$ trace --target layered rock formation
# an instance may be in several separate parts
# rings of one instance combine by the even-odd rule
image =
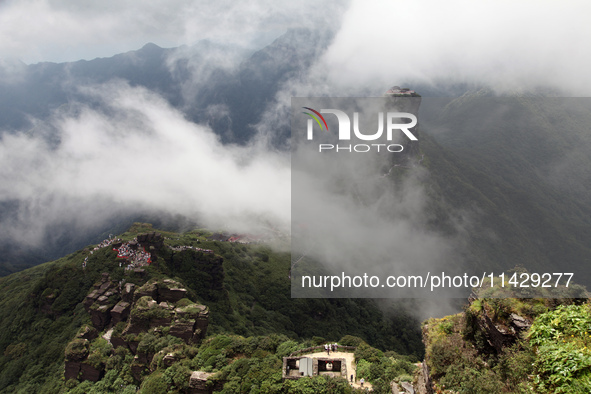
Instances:
[[[101,280],[94,285],[93,289],[86,297],[83,303],[85,310],[90,313],[93,326],[98,330],[101,331],[110,323],[111,317],[110,311],[116,304],[119,300],[120,296],[119,284],[112,281],[108,273],[103,273]]]
[[[190,378],[189,383],[189,387],[186,394],[210,394],[215,391],[219,391],[223,389],[224,381],[216,381],[209,379],[216,374],[202,371],[193,371]]]
[[[123,346],[136,356],[130,371],[137,381],[141,381],[142,376],[150,371],[150,367],[154,354],[140,347],[142,335],[149,334],[156,336],[168,335],[179,338],[187,344],[198,344],[206,335],[209,318],[209,311],[207,307],[193,302],[186,298],[187,290],[178,282],[170,279],[152,280],[139,287],[132,283],[120,283],[112,281],[108,273],[104,273],[84,300],[84,307],[91,316],[92,326],[84,326],[77,336],[67,347],[64,378],[72,379],[98,381],[104,374],[105,355],[98,350],[94,356],[89,350],[91,342],[97,338],[100,331],[107,330],[102,339],[110,342],[114,349]],[[174,363],[174,353],[165,357],[164,363]]]
[[[472,294],[464,312],[439,319],[430,319],[423,324],[423,339],[426,349],[425,360],[422,365],[417,381],[417,392],[423,394],[431,394],[437,392],[439,382],[450,374],[455,376],[470,368],[489,369],[488,360],[500,360],[516,348],[512,345],[518,344],[520,340],[526,340],[526,334],[532,324],[535,314],[534,310],[545,310],[538,301],[525,299],[509,299],[479,298],[476,294]],[[449,369],[450,364],[457,369]],[[460,376],[470,375],[467,373]]]
[[[514,344],[518,339],[523,338],[523,334],[530,328],[533,320],[521,316],[516,313],[510,311],[494,312],[492,307],[484,300],[480,300],[477,295],[473,294],[469,297],[469,305],[467,309],[467,316],[472,322],[473,329],[478,332],[482,333],[488,344],[498,353],[502,351],[504,347]]]
[[[419,110],[421,103],[421,96],[414,91],[407,88],[402,88],[395,86],[387,91],[384,95],[386,99],[386,105],[385,112],[404,112],[413,114],[419,119]],[[404,146],[404,150],[399,155],[389,155],[394,161],[391,163],[401,165],[411,165],[420,160],[420,145],[419,126],[418,124],[408,130],[419,140],[413,141],[401,136],[399,143]]]
[[[66,380],[70,379],[89,380],[95,382],[101,379],[103,375],[104,369],[102,365],[97,365],[92,358],[89,358],[89,349],[90,341],[87,339],[81,338],[77,338],[69,343],[66,349],[65,355],[66,357],[64,376]]]

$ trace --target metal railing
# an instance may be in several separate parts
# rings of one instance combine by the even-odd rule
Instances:
[[[289,357],[294,357],[300,354],[311,353],[322,352],[326,351],[323,344],[318,346],[310,347],[298,350],[290,354]],[[336,351],[349,351],[353,352],[356,350],[356,346],[351,346],[337,345],[337,347]]]

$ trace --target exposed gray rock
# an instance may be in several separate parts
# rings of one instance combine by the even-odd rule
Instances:
[[[131,283],[126,283],[123,287],[121,297],[122,295],[122,300],[127,302],[130,303],[133,301],[133,296],[136,288],[135,284]]]
[[[530,328],[532,323],[530,322],[526,319],[514,313],[513,312],[510,316],[511,322],[513,326],[514,326],[519,330],[526,330]]]
[[[87,325],[86,324],[77,336],[79,338],[86,339],[90,341],[98,337],[98,331],[93,327]]]
[[[172,353],[169,353],[165,355],[162,360],[163,364],[168,367],[172,365],[173,363],[177,361],[177,360],[176,356]]]
[[[170,317],[162,318],[154,318],[150,319],[149,326],[151,328],[152,328],[163,326],[169,326],[172,320],[172,317],[168,316]]]
[[[188,392],[192,394],[208,394],[211,392],[207,386],[207,380],[215,374],[201,371],[193,371],[190,378],[189,383],[189,388]]]
[[[109,305],[102,305],[98,307],[90,309],[91,319],[93,325],[97,330],[102,331],[107,325],[110,321],[111,316],[109,312]]]
[[[110,312],[111,314],[111,319],[113,324],[117,324],[118,322],[126,320],[129,315],[131,307],[129,303],[124,301],[119,301],[113,308]]]
[[[183,288],[178,282],[169,279],[165,279],[160,283],[158,285],[158,301],[160,302],[165,301],[169,302],[174,303],[185,297],[187,293],[187,290]]]
[[[133,297],[136,302],[142,297],[144,296],[148,296],[154,299],[156,299],[158,294],[158,290],[155,283],[151,283],[149,282],[138,288],[135,292]]]
[[[169,335],[177,337],[181,339],[186,343],[190,343],[192,341],[194,330],[195,320],[189,320],[187,321],[175,321],[170,328]]]

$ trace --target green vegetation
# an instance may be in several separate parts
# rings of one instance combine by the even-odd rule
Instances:
[[[110,270],[114,276],[123,275],[109,250],[101,250],[91,256],[86,270],[82,270],[81,263],[87,254],[81,251],[56,261],[38,266],[0,279],[0,392],[12,393],[19,392],[34,392],[57,393],[62,385],[63,365],[66,344],[72,340],[81,326],[90,323],[89,316],[80,303],[97,280],[103,270]]]
[[[476,299],[462,313],[440,319],[429,319],[423,326],[426,336],[426,360],[439,393],[588,393],[591,389],[591,352],[588,348],[591,344],[591,313],[588,301],[581,299]],[[516,315],[533,322],[530,329],[519,332],[510,320]],[[499,345],[499,335],[505,339],[503,346]]]
[[[312,340],[296,342],[283,335],[275,335],[249,337],[221,334],[210,337],[199,346],[186,345],[175,338],[169,339],[152,332],[144,335],[138,347],[138,352],[149,352],[156,354],[150,366],[152,371],[139,385],[130,373],[135,361],[128,350],[120,348],[114,351],[108,347],[102,339],[95,340],[91,346],[102,352],[108,351],[111,355],[106,362],[106,373],[104,378],[97,383],[70,381],[66,382],[66,392],[73,394],[84,393],[120,393],[123,387],[124,392],[134,392],[137,383],[141,393],[181,393],[188,388],[191,372],[197,370],[213,373],[208,384],[218,388],[216,392],[229,394],[246,393],[338,393],[349,394],[363,391],[353,389],[345,378],[331,378],[324,376],[282,381],[282,357],[288,356],[292,351],[309,347],[315,344]],[[368,345],[360,338],[355,339],[363,346],[359,354],[374,361],[363,358],[358,361],[358,377],[363,377],[374,384],[374,393],[389,393],[389,381],[409,379],[415,368],[406,357],[390,352],[386,354]],[[168,366],[162,361],[166,354],[174,354],[175,362]],[[372,355],[379,355],[380,359],[375,359]]]
[[[529,344],[535,348],[536,353],[535,366],[536,376],[534,381],[537,391],[543,393],[591,393],[591,313],[589,304],[582,305],[561,305],[557,309],[543,314],[536,319],[529,333]]]
[[[204,370],[216,372],[215,379],[226,382],[221,393],[242,393],[251,392],[272,393],[351,393],[355,392],[344,378],[329,378],[324,376],[282,381],[281,377],[282,357],[287,356],[293,351],[310,347],[316,345],[312,340],[298,343],[290,340],[286,336],[275,335],[245,338],[237,336],[220,335],[207,341],[202,345],[196,358],[198,367]],[[364,359],[360,360],[372,373],[365,378],[378,383],[387,376],[393,378],[402,372],[410,373],[415,367],[401,356],[398,360],[393,357],[385,357],[381,360],[371,363]],[[364,352],[368,354],[373,353],[382,353],[366,344],[358,337],[358,342],[364,344]],[[376,388],[376,393],[386,393],[390,391],[384,388]],[[385,364],[393,367],[386,371]]]
[[[164,254],[164,261],[159,264],[159,270],[166,276],[184,283],[191,292],[192,297],[207,305],[211,311],[209,333],[233,333],[245,336],[274,334],[283,334],[292,338],[311,338],[317,335],[333,341],[348,334],[361,337],[374,346],[404,354],[413,354],[418,357],[422,356],[422,344],[417,321],[406,313],[401,305],[392,307],[384,313],[373,300],[329,299],[291,299],[289,272],[292,256],[287,252],[276,252],[264,245],[247,245],[206,240],[212,234],[205,230],[196,230],[182,234],[162,232],[166,244],[172,246],[186,245],[213,250],[215,255],[200,254],[189,251],[177,252],[172,256]],[[131,234],[152,230],[140,225],[130,228]],[[218,269],[217,255],[223,257],[223,270]]]
[[[355,357],[357,365],[357,379],[363,378],[372,384],[375,393],[391,393],[391,382],[414,381],[412,377],[417,367],[410,361],[417,361],[410,357],[398,355],[394,352],[388,352],[384,353],[377,349],[371,347],[365,343],[361,343],[355,352]]]
[[[173,252],[165,247],[158,255],[157,264],[147,267],[144,275],[126,274],[111,248],[103,248],[90,255],[87,249],[0,279],[0,393],[58,393],[70,388],[72,393],[129,392],[141,384],[132,376],[133,354],[121,348],[115,349],[101,338],[90,341],[75,338],[91,321],[81,303],[104,271],[116,282],[125,279],[139,287],[153,279],[171,278],[182,283],[188,289],[187,298],[179,301],[176,306],[187,309],[191,317],[193,300],[208,305],[210,312],[208,334],[219,341],[228,336],[254,338],[265,343],[240,342],[239,351],[250,356],[254,375],[259,365],[257,360],[265,360],[265,368],[275,368],[278,359],[305,345],[310,346],[312,338],[333,342],[349,333],[384,351],[393,350],[401,354],[412,354],[416,360],[422,357],[423,350],[417,321],[395,308],[384,312],[371,300],[290,299],[289,277],[290,253],[278,253],[263,245],[241,245],[207,240],[208,233],[202,229],[183,234],[162,231],[166,245],[188,245],[213,250],[215,254],[191,251]],[[207,358],[208,351],[199,356],[200,349],[180,343],[177,338],[168,336],[165,328],[159,332],[153,331],[137,335],[138,349],[155,354],[152,364],[147,366],[162,374],[142,374],[146,392],[156,392],[163,381],[180,391],[188,368],[202,368],[231,375],[225,368],[234,368],[234,356],[216,354]],[[89,355],[85,362],[91,365],[104,367],[104,375],[98,383],[64,381],[64,361],[67,353],[70,358],[82,357],[87,350]],[[314,388],[341,384],[319,378],[310,383],[291,383],[294,392],[305,392]],[[130,241],[139,233],[154,231],[150,225],[137,223],[119,237]],[[178,370],[164,367],[162,359],[168,351],[179,355]],[[145,308],[133,308],[131,314],[159,314],[162,310],[145,304]],[[257,385],[263,382],[263,375],[252,376],[240,369],[236,373],[249,379]],[[114,328],[113,337],[120,336],[126,325],[119,322]],[[87,269],[82,269],[82,261],[88,256]]]

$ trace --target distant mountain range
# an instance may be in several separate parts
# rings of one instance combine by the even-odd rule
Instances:
[[[127,231],[117,236],[117,243],[94,245],[60,259],[0,278],[0,393],[11,393],[23,390],[42,393],[138,392],[164,392],[150,388],[152,379],[162,380],[162,373],[168,366],[161,363],[163,354],[175,353],[173,370],[179,368],[175,382],[161,382],[165,389],[180,393],[198,392],[187,387],[191,370],[224,371],[216,375],[224,383],[236,385],[235,376],[244,376],[248,369],[236,367],[245,361],[253,364],[257,381],[269,380],[280,386],[281,357],[312,346],[340,341],[343,346],[364,341],[402,359],[419,360],[423,354],[418,322],[398,304],[379,305],[375,300],[327,299],[291,299],[289,282],[290,253],[276,252],[264,245],[208,240],[212,233],[197,231],[184,233],[156,232],[150,224],[136,223]],[[121,257],[113,248],[130,242],[136,246],[145,241],[140,247],[151,252],[151,264],[129,269],[131,257]],[[383,357],[383,352],[365,345],[367,353],[356,356],[369,358],[375,352]],[[168,309],[180,311],[171,322]],[[213,355],[207,349],[210,345],[216,348]],[[109,341],[101,336],[109,331]],[[249,360],[232,364],[246,356]],[[203,323],[197,328],[195,317]],[[244,380],[245,388],[254,384]],[[230,392],[241,392],[233,387]]]
[[[421,131],[420,148],[426,159],[422,163],[429,171],[428,189],[433,219],[429,225],[437,232],[455,231],[453,212],[466,211],[470,217],[470,229],[465,235],[464,260],[475,267],[485,267],[486,271],[505,269],[521,264],[549,271],[564,263],[582,270],[578,283],[589,283],[591,276],[584,267],[591,261],[591,199],[588,193],[591,187],[591,134],[587,99],[545,99],[538,95],[498,98],[491,90],[441,84],[434,86],[410,86],[424,97],[420,117]],[[245,143],[251,139],[265,109],[286,81],[304,75],[330,42],[331,34],[302,29],[289,31],[264,48],[249,52],[204,42],[193,47],[168,49],[149,44],[138,50],[106,58],[66,63],[12,64],[4,67],[0,79],[0,130],[11,133],[34,127],[33,118],[45,119],[54,111],[67,111],[71,103],[80,102],[93,105],[78,87],[120,80],[155,91],[192,121],[209,124],[225,143]],[[0,241],[0,274],[4,275],[38,263],[60,257],[108,234],[122,231],[137,219],[136,215],[88,232],[77,230],[61,232],[59,238],[48,235],[44,248],[33,250]],[[275,128],[274,142],[282,147],[289,136],[289,126],[287,122]],[[9,217],[19,201],[3,201],[0,216]],[[138,218],[159,225],[160,218],[152,216]],[[490,105],[502,112],[486,113]]]
[[[193,230],[199,225],[188,218],[137,210],[97,228],[78,228],[67,223],[46,230],[43,246],[35,248],[0,238],[0,392],[116,392],[126,384],[125,391],[162,392],[162,387],[188,393],[191,372],[216,373],[215,384],[226,385],[227,392],[246,392],[260,384],[291,392],[308,381],[283,382],[281,357],[331,340],[357,346],[358,373],[371,378],[374,386],[388,391],[393,380],[402,384],[412,380],[413,365],[423,354],[417,320],[400,307],[388,302],[345,299],[292,299],[290,292],[290,253],[273,250],[267,245],[246,245],[210,239],[210,230]],[[422,95],[420,134],[412,166],[400,166],[381,178],[392,186],[420,172],[416,180],[425,192],[425,219],[418,231],[432,232],[455,243],[457,267],[497,274],[520,265],[535,273],[576,272],[573,282],[589,286],[591,277],[591,101],[525,93],[501,97],[485,87],[477,88],[461,84],[417,85],[408,86]],[[117,81],[155,91],[192,122],[209,125],[225,144],[247,144],[256,133],[255,127],[286,82],[304,76],[330,43],[331,34],[292,29],[261,50],[249,51],[202,42],[193,47],[165,49],[149,43],[140,49],[111,57],[70,63],[0,63],[0,139],[12,133],[34,133],[36,126],[56,113],[76,110],[76,105],[99,106],[79,88]],[[424,332],[430,376],[425,366],[423,379],[467,391],[484,383],[498,390],[528,383],[528,388],[545,386],[545,381],[529,381],[533,373],[553,376],[544,365],[533,363],[533,349],[493,348],[497,327],[516,330],[526,323],[544,329],[556,320],[588,321],[589,313],[576,300],[552,313],[558,303],[551,300],[521,302],[483,297],[473,298],[465,314],[427,322]],[[89,247],[115,234],[132,243],[154,231],[151,225],[134,221],[150,222],[163,233],[154,256],[158,263],[137,271],[125,270],[115,249]],[[276,126],[271,143],[286,154],[290,136],[289,121]],[[0,219],[5,223],[17,222],[19,200],[0,201]],[[208,337],[189,321],[208,310]],[[510,373],[512,360],[520,357],[532,366]],[[586,328],[566,326],[564,333],[587,334]],[[578,354],[587,343],[583,337],[569,349]],[[135,299],[123,287],[124,281],[139,290]],[[538,340],[549,347],[556,338],[543,335]],[[341,379],[339,392],[353,392]],[[122,320],[116,325],[107,322],[113,315]],[[186,298],[171,297],[170,293],[181,291]],[[97,335],[112,328],[107,340]],[[392,85],[406,86],[393,75]],[[327,379],[318,393],[333,384]],[[198,340],[178,338],[197,334]],[[454,357],[459,346],[466,351]]]
[[[257,51],[247,52],[239,48],[225,47],[207,42],[201,42],[192,47],[165,49],[149,43],[138,50],[105,58],[67,63],[42,63],[27,65],[19,62],[1,65],[0,70],[0,133],[28,132],[36,127],[36,120],[43,121],[56,112],[76,111],[78,104],[93,106],[101,105],[81,91],[81,87],[119,81],[146,88],[162,96],[174,107],[183,112],[187,119],[210,126],[220,137],[223,142],[243,144],[250,140],[256,131],[251,126],[259,122],[267,103],[271,102],[283,82],[300,73],[304,73],[329,42],[331,34],[302,29],[290,30],[267,46]],[[0,276],[23,268],[61,257],[93,242],[97,242],[106,235],[122,231],[136,220],[147,221],[167,227],[172,222],[175,229],[186,228],[178,225],[179,217],[161,222],[162,215],[140,215],[136,213],[100,229],[89,232],[65,228],[48,232],[41,247],[24,247],[0,238]],[[0,201],[0,218],[10,219],[19,206],[19,201]],[[290,132],[287,122],[276,129],[276,144],[284,144]]]
[[[298,73],[304,73],[314,60],[328,45],[331,34],[302,29],[290,30],[263,49],[249,53],[243,49],[218,45],[205,41],[192,46],[166,49],[150,43],[138,50],[116,55],[112,57],[56,64],[47,62],[29,65],[21,63],[7,64],[0,68],[0,130],[25,130],[32,127],[31,117],[41,119],[45,118],[58,108],[73,102],[88,102],[88,98],[79,91],[79,87],[120,80],[128,82],[132,86],[141,86],[160,94],[173,106],[184,112],[189,119],[195,122],[209,124],[225,141],[243,143],[255,133],[250,126],[258,122],[266,104],[273,99],[282,83]],[[207,110],[219,105],[227,109],[221,117]],[[285,138],[290,130],[284,130],[281,137]]]

